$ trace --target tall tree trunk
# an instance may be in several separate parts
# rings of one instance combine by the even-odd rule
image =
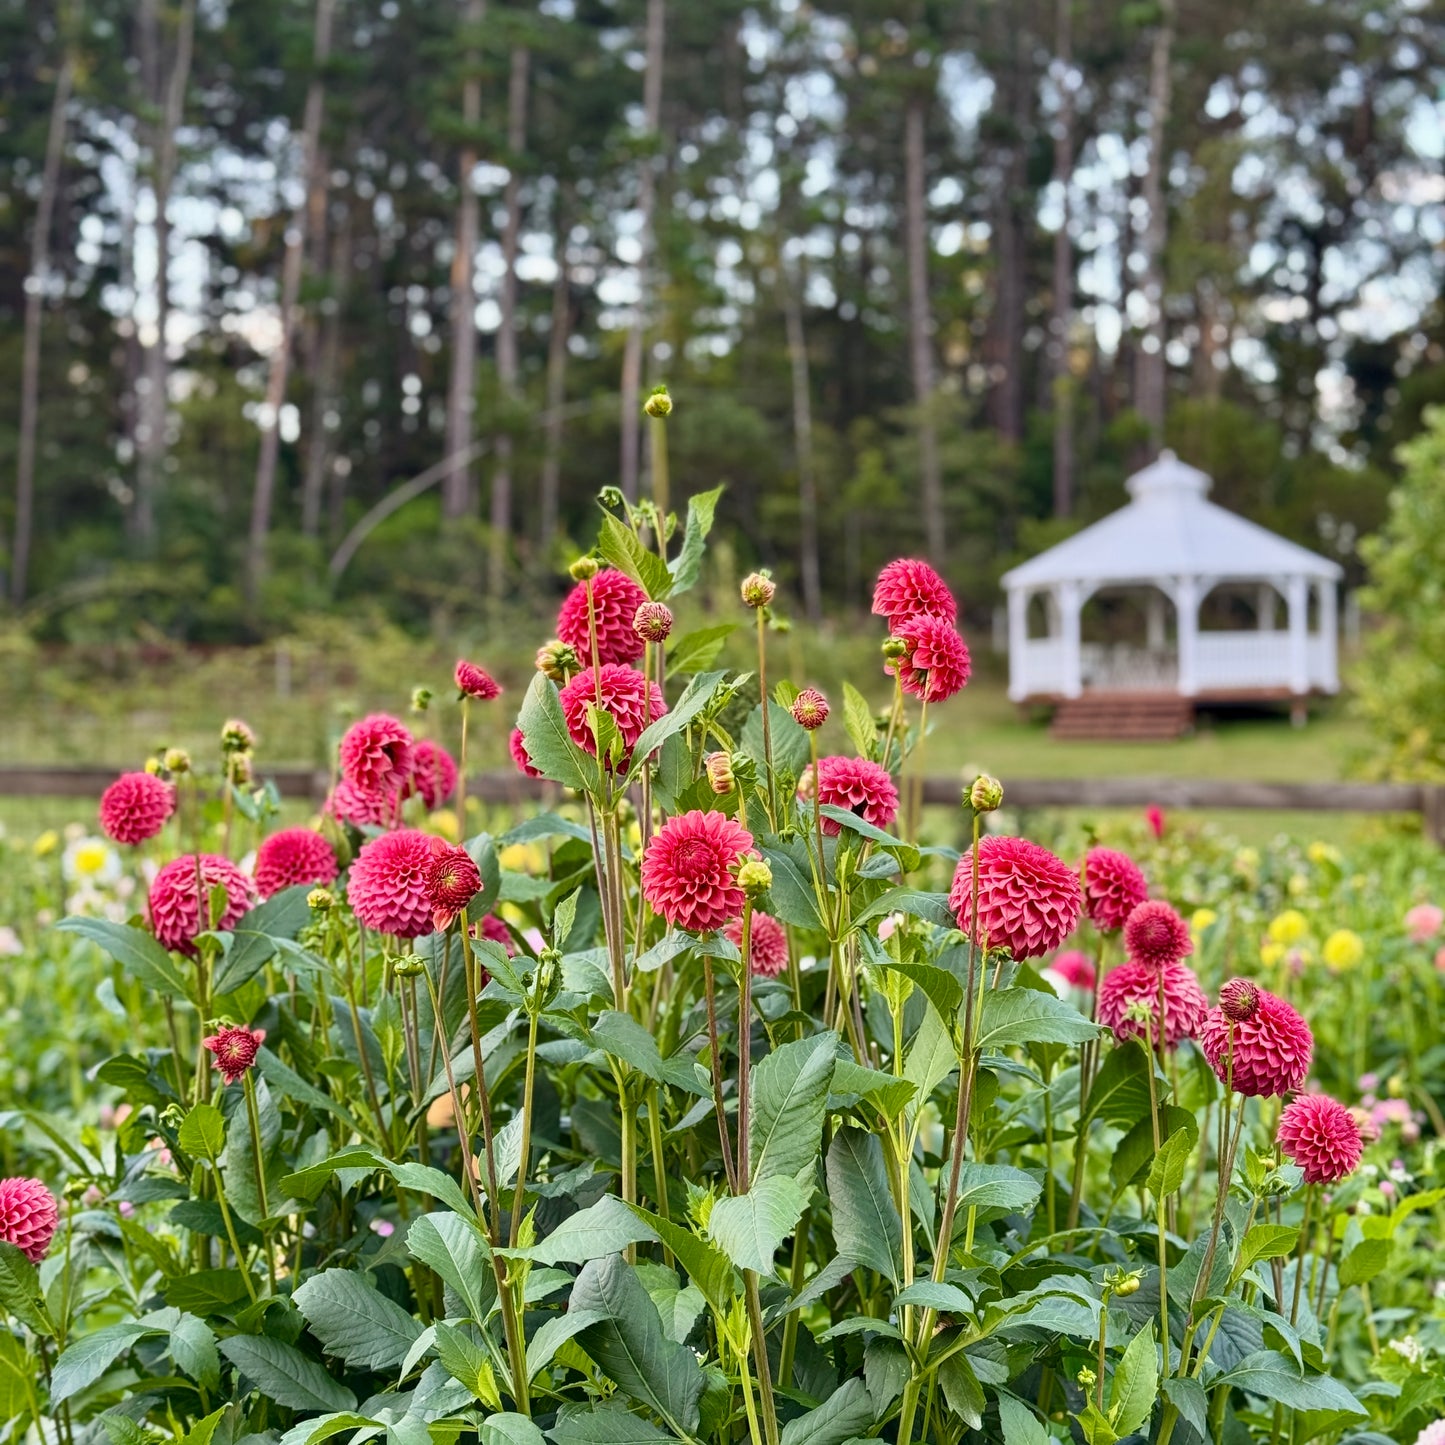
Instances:
[[[470,455],[473,444],[476,367],[476,339],[474,271],[479,234],[479,204],[472,180],[478,158],[475,134],[480,121],[481,99],[480,59],[473,44],[466,54],[467,71],[462,94],[462,118],[465,134],[458,163],[459,185],[455,246],[450,275],[450,304],[451,360],[445,426],[445,456],[457,460],[442,482],[442,515],[445,522],[474,515],[477,504]],[[485,19],[485,0],[467,0],[462,19],[471,41]]]
[[[941,473],[936,424],[932,412],[935,385],[927,256],[929,243],[925,207],[925,130],[927,99],[921,92],[908,97],[905,128],[905,203],[906,246],[909,280],[909,306],[912,379],[918,415],[917,425],[921,480],[921,495],[927,552],[931,560],[941,565],[945,554],[945,529]]]
[[[811,621],[819,622],[822,615],[818,530],[818,512],[811,401],[811,381],[801,296],[802,278],[793,274],[780,255],[778,264],[780,297],[782,304],[791,374],[794,441],[798,475],[800,580],[805,612]]]
[[[177,132],[182,118],[194,40],[195,0],[182,0],[177,22],[174,55],[163,89],[160,79],[159,0],[141,0],[138,19],[143,79],[148,100],[159,116],[151,128],[152,184],[155,211],[156,285],[156,337],[145,350],[142,393],[137,416],[137,491],[134,516],[135,535],[143,551],[153,550],[156,539],[156,502],[165,455],[168,408],[168,373],[167,335],[170,305],[169,278],[170,228],[168,206],[177,164]]]
[[[519,375],[516,262],[521,228],[521,165],[526,139],[527,99],[530,59],[528,49],[518,46],[511,51],[508,99],[508,177],[504,199],[506,218],[502,237],[503,269],[500,303],[500,322],[496,345],[496,363],[499,397],[506,412],[504,429],[494,438],[495,463],[491,489],[489,593],[495,603],[504,597],[511,529],[512,464],[513,442],[510,428],[514,424],[513,405],[517,397]]]
[[[325,101],[325,69],[330,53],[334,0],[315,0],[312,70],[305,100],[302,135],[302,166],[305,190],[286,235],[280,303],[280,336],[271,358],[265,402],[261,417],[261,437],[254,485],[248,542],[245,591],[248,607],[256,607],[265,571],[267,544],[274,498],[279,446],[280,416],[285,403],[291,345],[297,322],[297,309],[310,213],[317,204],[313,194],[326,183],[320,165],[320,137]]]
[[[1055,517],[1066,518],[1072,514],[1074,497],[1074,391],[1069,362],[1069,346],[1073,312],[1074,289],[1070,191],[1074,159],[1074,133],[1075,115],[1072,36],[1072,0],[1056,0],[1055,67],[1059,109],[1054,119],[1053,176],[1061,207],[1059,225],[1053,239],[1052,272],[1052,313],[1049,343],[1049,354],[1053,417],[1053,500]]]
[[[1142,195],[1147,208],[1147,221],[1143,237],[1144,293],[1149,316],[1136,364],[1135,406],[1150,431],[1150,452],[1157,452],[1163,441],[1166,405],[1165,251],[1167,242],[1166,172],[1168,161],[1165,138],[1172,97],[1170,70],[1175,20],[1175,0],[1160,0],[1160,18],[1151,47],[1149,86],[1148,162],[1142,183]]]
[[[639,261],[640,293],[634,320],[625,340],[620,392],[620,484],[626,498],[635,501],[638,493],[641,431],[640,398],[645,337],[652,286],[650,274],[654,251],[653,222],[656,190],[656,160],[650,149],[640,170],[638,204],[642,222],[639,239],[642,253]],[[665,0],[648,0],[644,81],[644,124],[649,147],[655,141],[660,127],[665,35]]]
[[[352,215],[349,200],[336,227],[331,243],[328,294],[322,303],[313,398],[313,410],[303,482],[302,531],[308,537],[318,535],[327,473],[333,465],[332,433],[335,428],[330,419],[338,403],[337,379],[339,368],[341,328],[350,276]]]
[[[538,567],[544,570],[548,565],[557,529],[559,512],[561,463],[569,343],[572,320],[571,278],[567,252],[568,195],[559,198],[556,243],[557,272],[553,290],[547,366],[543,457],[540,470],[539,502]]]
[[[68,105],[74,80],[74,68],[66,39],[55,87],[44,155],[41,191],[33,223],[28,283],[25,300],[19,430],[17,441],[16,497],[14,532],[11,556],[10,597],[16,607],[25,601],[33,530],[35,463],[38,423],[41,334],[45,297],[48,287],[50,236],[64,148]]]

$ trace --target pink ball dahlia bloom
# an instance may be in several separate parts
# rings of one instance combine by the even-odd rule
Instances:
[[[430,740],[422,740],[417,743],[414,750],[411,775],[404,796],[418,795],[429,812],[447,803],[456,789],[458,777],[457,764],[445,748]]]
[[[192,956],[196,953],[194,942],[196,935],[210,928],[211,893],[218,885],[225,889],[226,904],[214,927],[220,930],[230,930],[259,899],[253,881],[227,858],[212,854],[187,854],[173,860],[159,870],[149,888],[149,911],[157,940],[166,948]]]
[[[1410,941],[1417,943],[1427,942],[1438,934],[1445,925],[1445,911],[1433,903],[1422,903],[1411,908],[1404,916],[1404,926]]]
[[[1347,1177],[1359,1164],[1363,1150],[1361,1131],[1350,1110],[1334,1099],[1322,1094],[1302,1094],[1285,1106],[1278,1121],[1277,1140],[1283,1154],[1302,1169],[1305,1183],[1334,1183]]]
[[[1007,836],[985,836],[979,842],[979,907],[980,939],[990,948],[1007,948],[1016,960],[1039,957],[1057,948],[1077,924],[1082,904],[1078,875],[1052,852],[1026,839]],[[968,849],[958,863],[948,900],[965,935],[973,936],[972,901],[973,849]]]
[[[1129,856],[1119,851],[1103,847],[1094,847],[1086,856],[1083,871],[1083,905],[1086,916],[1101,933],[1114,933],[1123,928],[1133,910],[1147,900],[1147,885],[1143,873]]]
[[[460,695],[479,700],[491,700],[500,695],[503,689],[481,666],[461,658],[455,665],[454,680]]]
[[[881,571],[876,582],[872,605],[873,614],[887,618],[891,626],[920,614],[932,616],[952,624],[957,616],[957,603],[946,583],[930,565],[922,560],[903,558],[889,563]]]
[[[1188,925],[1172,907],[1161,901],[1153,900],[1141,903],[1130,912],[1124,924],[1124,940],[1127,953],[1131,960],[1156,969],[1179,962],[1194,950]]]
[[[433,932],[433,909],[428,889],[428,878],[433,858],[431,837],[415,829],[404,829],[374,837],[362,846],[351,867],[346,895],[357,917],[366,927],[407,940]]]
[[[1210,1010],[1200,1033],[1200,1043],[1207,1060],[1221,1081],[1232,1080],[1233,1091],[1253,1098],[1281,1095],[1298,1089],[1308,1074],[1313,1052],[1313,1036],[1306,1022],[1287,1002],[1264,989],[1259,989],[1256,1009],[1248,1019],[1233,1024],[1218,1008]],[[1233,1032],[1232,1067],[1230,1040]]]
[[[431,844],[432,857],[426,876],[427,894],[433,909],[433,923],[437,930],[446,930],[481,889],[482,881],[478,866],[464,847],[450,844],[439,838],[433,838]]]
[[[40,1264],[48,1249],[58,1225],[58,1207],[56,1199],[40,1180],[23,1176],[0,1179],[0,1239],[15,1246],[34,1264]]]
[[[1096,980],[1096,966],[1089,956],[1078,950],[1069,950],[1056,955],[1048,967],[1070,987],[1085,990],[1093,990]]]
[[[102,794],[99,807],[99,820],[105,833],[120,844],[137,845],[157,835],[173,812],[175,805],[175,791],[171,784],[147,772],[139,771],[121,774]]]
[[[1413,1445],[1445,1445],[1445,1418],[1433,1422],[1423,1428],[1417,1437]]]
[[[220,1073],[226,1086],[235,1083],[254,1065],[261,1045],[265,1038],[265,1031],[232,1026],[219,1029],[217,1033],[202,1040],[202,1046],[213,1054],[213,1066]]]
[[[508,742],[510,756],[518,770],[525,776],[532,778],[541,778],[544,774],[534,766],[526,750],[523,734],[521,728],[512,728]]]
[[[832,806],[852,812],[875,827],[886,829],[895,820],[900,802],[897,787],[886,769],[870,760],[840,755],[819,758],[815,775],[811,765],[800,781],[799,796],[816,801],[821,806]],[[835,836],[841,832],[841,823],[824,817],[821,824],[824,834]]]
[[[968,682],[971,675],[971,658],[965,641],[950,621],[938,616],[920,614],[893,624],[893,634],[908,645],[908,652],[894,663],[885,663],[885,672],[897,675],[904,692],[927,702],[943,701],[957,694]]]
[[[343,736],[338,753],[343,777],[357,787],[369,792],[384,792],[404,787],[411,772],[414,744],[412,733],[395,717],[381,713],[369,715],[352,725]]]
[[[359,828],[372,827],[392,828],[398,825],[401,805],[401,794],[396,788],[372,790],[359,787],[343,777],[334,786],[323,808],[323,814]]]
[[[752,916],[749,957],[752,974],[776,978],[787,969],[789,961],[788,941],[784,926],[770,915],[755,911]],[[724,931],[726,937],[741,948],[742,940],[742,923],[740,918],[727,925]]]
[[[645,645],[632,626],[638,611],[649,599],[638,583],[617,569],[605,568],[591,579],[593,606],[596,618],[598,661],[603,664],[631,664],[643,656]],[[585,668],[592,664],[592,656],[586,582],[578,582],[562,603],[557,622],[558,638],[572,647]]]
[[[672,926],[695,932],[711,932],[740,917],[745,897],[733,874],[738,862],[753,848],[753,836],[725,813],[694,811],[671,818],[647,844],[641,868],[642,889],[650,906]]]
[[[339,871],[336,855],[330,843],[319,833],[303,826],[281,830],[265,839],[258,848],[253,871],[257,888],[262,898],[268,898],[285,888],[300,885],[324,885],[334,881]]]
[[[560,692],[560,701],[570,736],[587,753],[596,756],[596,744],[587,716],[588,705],[593,705],[610,714],[622,737],[624,748],[623,767],[627,766],[631,751],[644,729],[666,713],[668,709],[660,688],[633,667],[610,663],[602,666],[597,677],[589,667],[572,679]]]
[[[1166,1048],[1174,1049],[1182,1039],[1197,1037],[1209,1011],[1209,1002],[1192,969],[1181,963],[1169,963],[1160,968],[1129,960],[1115,968],[1105,978],[1099,991],[1098,1022],[1111,1030],[1120,1043],[1135,1037],[1144,1042],[1150,1029],[1157,1048],[1159,1031],[1159,991],[1162,978],[1164,997],[1163,1041]],[[1141,1019],[1131,1016],[1142,1007],[1152,1021],[1148,1029]]]

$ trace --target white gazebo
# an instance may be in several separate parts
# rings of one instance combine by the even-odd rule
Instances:
[[[1312,694],[1337,692],[1337,588],[1341,567],[1209,501],[1210,477],[1167,451],[1127,481],[1128,505],[1003,575],[1008,604],[1009,696],[1015,701],[1060,701],[1094,693],[1166,693],[1201,700],[1289,699],[1299,703]],[[1143,592],[1145,645],[1083,641],[1082,614],[1086,603],[1100,593]],[[1255,627],[1231,630],[1201,630],[1201,603],[1221,587],[1243,592],[1254,611]],[[1286,626],[1276,626],[1276,599],[1286,603]],[[1174,623],[1171,639],[1167,604],[1172,604]]]

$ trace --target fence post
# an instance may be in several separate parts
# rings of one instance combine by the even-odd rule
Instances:
[[[1422,784],[1420,790],[1421,796],[1422,825],[1425,836],[1438,845],[1445,846],[1445,785],[1437,784]]]

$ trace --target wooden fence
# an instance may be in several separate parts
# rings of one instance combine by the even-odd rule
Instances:
[[[1214,779],[1104,777],[1081,779],[1011,779],[1005,783],[1006,805],[1015,808],[1142,808],[1154,804],[1173,810],[1257,810],[1419,815],[1426,835],[1445,845],[1445,786],[1412,784],[1276,783]],[[116,769],[87,766],[24,767],[0,766],[0,797],[96,798],[114,778]],[[488,772],[469,779],[468,795],[490,803],[515,804],[544,797],[553,786],[512,772]],[[286,797],[322,801],[332,781],[327,770],[285,765],[264,771]],[[933,776],[925,780],[924,799],[929,804],[958,805],[961,794],[961,780]]]

